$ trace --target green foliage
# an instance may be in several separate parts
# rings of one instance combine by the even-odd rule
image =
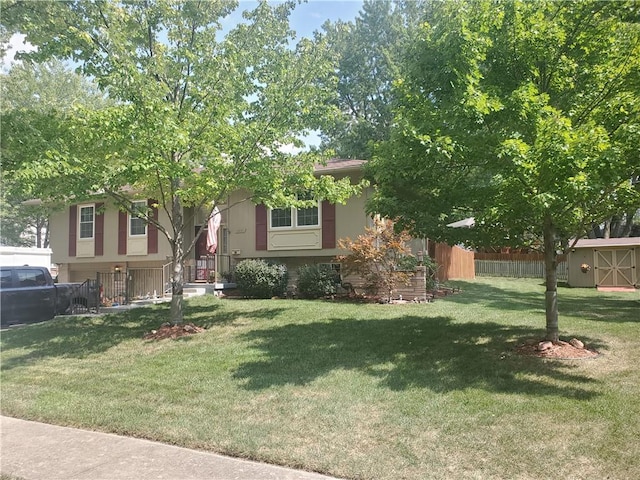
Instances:
[[[37,171],[24,173],[47,180],[59,190],[47,192],[52,197],[83,198],[100,190],[126,210],[130,208],[132,195],[156,199],[172,223],[165,226],[148,217],[170,244],[174,263],[172,285],[173,296],[172,323],[182,323],[182,273],[184,262],[198,239],[186,244],[183,233],[195,219],[185,213],[204,209],[210,212],[232,192],[241,189],[248,192],[254,202],[278,207],[293,203],[299,190],[311,191],[320,198],[341,202],[358,191],[359,187],[314,176],[314,164],[324,160],[316,154],[291,155],[282,148],[287,145],[302,146],[301,136],[324,125],[336,112],[330,101],[334,96],[333,61],[325,41],[319,37],[297,41],[287,22],[296,2],[272,3],[260,1],[254,10],[243,12],[243,21],[228,30],[224,20],[239,4],[234,2],[156,0],[145,2],[126,2],[107,0],[100,2],[18,2],[1,11],[3,25],[11,31],[23,31],[37,50],[23,56],[38,62],[54,57],[76,61],[82,74],[94,78],[101,89],[117,102],[108,109],[79,109],[61,134],[59,144],[47,151]]]
[[[640,191],[629,181],[640,173],[637,146],[640,142],[640,17],[637,2],[473,0],[462,2],[452,0],[433,3],[430,22],[424,24],[413,46],[406,52],[401,73],[395,84],[394,126],[389,141],[381,145],[368,169],[378,188],[369,209],[398,220],[400,226],[437,240],[506,246],[537,246],[546,253],[547,329],[550,340],[558,339],[556,253],[568,249],[570,239],[583,236],[591,226],[621,212],[634,211],[640,204]],[[474,229],[448,229],[447,224],[474,215]]]
[[[419,261],[417,257],[413,255],[403,255],[398,258],[397,264],[396,268],[401,271],[414,271],[417,266],[419,265]]]
[[[67,70],[61,62],[54,61],[41,64],[15,64],[9,72],[0,74],[0,98],[2,113],[0,119],[2,166],[0,181],[2,200],[0,211],[0,220],[2,224],[1,241],[6,245],[48,247],[48,214],[61,205],[57,202],[48,201],[39,206],[22,204],[26,200],[49,197],[49,193],[64,191],[61,185],[52,183],[52,178],[62,166],[47,159],[46,152],[57,148],[64,134],[66,122],[74,107],[81,105],[97,108],[107,103],[93,84],[79,75]]]
[[[640,205],[640,195],[628,180],[640,170],[637,149],[640,138],[640,27],[635,2],[526,2],[512,1],[439,2],[433,6],[431,22],[424,25],[419,37],[407,52],[396,86],[395,125],[391,140],[380,147],[369,171],[380,188],[369,208],[394,218],[403,226],[433,238],[454,242],[464,238],[475,243],[520,246],[541,243],[545,217],[557,231],[556,248],[563,249],[569,237],[582,235],[588,227],[625,208]],[[476,217],[475,229],[447,229],[446,224],[471,215]]]
[[[238,288],[244,296],[252,298],[270,298],[276,296],[283,296],[286,292],[288,280],[288,272],[286,266],[281,264],[274,264],[261,260],[248,259],[240,262],[234,267],[234,278]]]
[[[314,299],[334,295],[337,289],[336,288],[340,281],[339,274],[328,265],[324,264],[316,264],[312,265],[304,265],[298,269],[297,289],[297,293],[304,298]]]
[[[388,139],[393,117],[391,109],[392,83],[397,74],[400,53],[418,25],[423,1],[395,2],[388,0],[365,0],[358,16],[354,22],[344,22],[328,23],[323,26],[332,50],[339,60],[336,72],[337,96],[335,103],[341,113],[323,131],[321,148],[334,150],[337,156],[344,158],[371,159],[373,145],[377,142]]]

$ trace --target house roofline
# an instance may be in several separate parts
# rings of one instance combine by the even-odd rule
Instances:
[[[314,171],[317,173],[329,173],[345,171],[357,171],[362,170],[363,166],[368,162],[366,160],[352,159],[342,159],[336,158],[327,160],[326,164],[316,164],[314,167]]]

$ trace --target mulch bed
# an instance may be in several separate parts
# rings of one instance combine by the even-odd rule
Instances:
[[[536,340],[529,340],[516,346],[514,350],[516,354],[526,356],[542,358],[570,360],[568,359],[584,359],[597,357],[601,354],[594,350],[589,349],[584,346],[580,347],[580,342],[577,347],[571,343],[564,341],[552,342],[554,343]]]
[[[171,338],[172,339],[204,332],[205,329],[190,323],[179,325],[172,325],[168,323],[164,323],[158,330],[153,330],[143,336],[143,339],[148,340],[158,340]]]

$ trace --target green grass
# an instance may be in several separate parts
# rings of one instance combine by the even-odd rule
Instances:
[[[457,283],[463,292],[430,304],[370,305],[294,300],[245,301],[200,297],[188,301],[186,320],[208,328],[205,333],[175,340],[145,341],[142,336],[168,318],[167,305],[136,309],[116,315],[90,318],[70,317],[2,332],[1,409],[5,415],[140,437],[321,472],[350,479],[495,478],[635,478],[640,456],[640,332],[640,293],[602,293],[585,289],[560,288],[561,337],[576,337],[603,353],[595,360],[553,361],[515,356],[511,348],[521,340],[544,336],[543,287],[539,281],[491,279]]]

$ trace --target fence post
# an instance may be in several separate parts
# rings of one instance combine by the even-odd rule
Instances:
[[[102,298],[102,281],[101,274],[100,272],[96,272],[97,297],[98,295],[96,306],[96,313],[100,313],[100,309]]]
[[[130,303],[129,296],[129,284],[131,279],[129,270],[127,270],[125,274],[125,280],[124,284],[125,290],[125,304],[129,304]]]

